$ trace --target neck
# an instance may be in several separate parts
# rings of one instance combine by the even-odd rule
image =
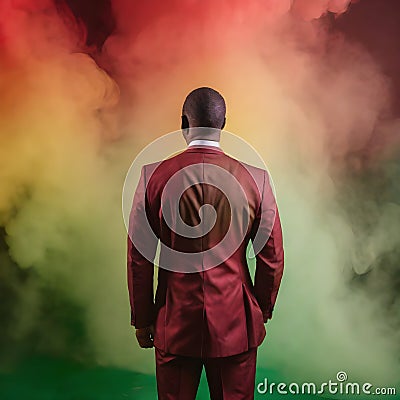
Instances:
[[[187,144],[194,140],[207,140],[217,142],[221,141],[220,140],[220,138],[221,130],[219,129],[204,127],[191,127],[191,128],[184,130],[184,134]]]

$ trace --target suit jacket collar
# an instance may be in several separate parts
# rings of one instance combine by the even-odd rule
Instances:
[[[194,145],[186,148],[185,152],[192,153],[192,152],[197,153],[207,153],[222,154],[225,152],[221,149],[223,148],[212,146],[198,145]]]

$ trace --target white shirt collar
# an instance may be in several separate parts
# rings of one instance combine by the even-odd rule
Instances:
[[[202,145],[200,146],[205,146],[220,147],[220,143],[216,141],[211,140],[199,139],[195,139],[197,140],[192,140],[188,145],[188,147]]]

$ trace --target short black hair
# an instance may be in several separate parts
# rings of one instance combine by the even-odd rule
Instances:
[[[219,129],[223,127],[225,120],[226,108],[225,101],[221,94],[212,88],[206,87],[201,87],[196,89],[195,89],[188,94],[183,105],[182,113],[187,117],[190,123],[191,127],[209,127]]]

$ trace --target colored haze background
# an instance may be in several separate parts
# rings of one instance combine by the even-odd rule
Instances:
[[[121,210],[121,193],[125,174],[135,156],[147,143],[168,132],[179,129],[181,107],[186,94],[195,87],[207,85],[221,91],[227,102],[227,130],[243,137],[263,155],[275,181],[285,238],[286,270],[273,320],[267,325],[268,337],[259,351],[257,377],[299,382],[332,380],[341,369],[347,372],[350,381],[368,381],[378,386],[399,384],[400,370],[400,254],[399,250],[400,104],[400,3],[396,0],[295,0],[167,1],[96,0],[3,0],[0,4],[0,86],[0,189],[0,357],[2,398],[41,398],[50,393],[57,398],[111,398],[126,395],[155,398],[153,351],[139,349],[130,326],[125,264],[126,236]],[[206,391],[203,379],[199,397]],[[28,389],[22,393],[21,380]]]

